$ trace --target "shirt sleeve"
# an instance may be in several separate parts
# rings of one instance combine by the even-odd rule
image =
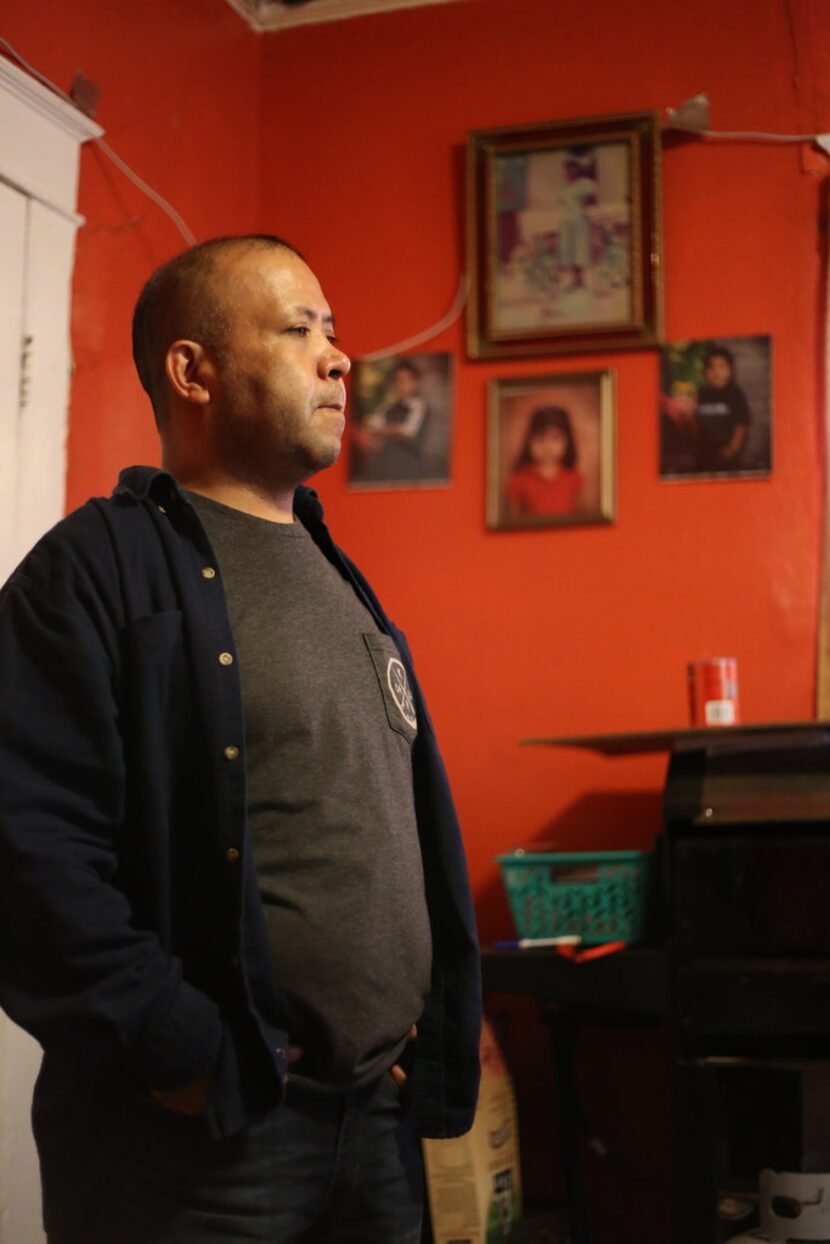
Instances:
[[[215,1064],[223,1036],[217,1004],[183,980],[179,961],[166,953],[155,933],[134,927],[128,901],[117,885],[118,837],[140,829],[124,825],[126,769],[119,723],[116,668],[91,613],[77,600],[45,599],[12,580],[0,598],[0,1001],[12,1019],[30,1032],[46,1050],[93,1064],[125,1060],[153,1086],[163,1089],[182,1085]]]
[[[409,398],[409,410],[407,416],[400,426],[400,430],[409,436],[414,438],[420,430],[426,415],[426,403],[424,399],[420,397]]]

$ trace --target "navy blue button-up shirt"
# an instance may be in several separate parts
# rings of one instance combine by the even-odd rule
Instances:
[[[0,1001],[12,1018],[36,1036],[55,1065],[90,1075],[102,1067],[135,1076],[157,1089],[180,1086],[208,1069],[216,1070],[208,1117],[215,1136],[234,1132],[279,1103],[285,1074],[287,1037],[278,1025],[279,1004],[247,830],[244,723],[236,657],[217,561],[200,521],[169,473],[139,466],[123,472],[112,498],[91,500],[46,533],[0,593]],[[422,1135],[458,1135],[470,1127],[477,1094],[481,996],[477,942],[462,845],[444,768],[403,635],[391,624],[361,573],[331,541],[316,494],[302,487],[295,497],[295,514],[399,647],[416,699],[421,730],[413,748],[413,782],[434,951],[432,987],[420,1025],[412,1076],[414,1122]]]

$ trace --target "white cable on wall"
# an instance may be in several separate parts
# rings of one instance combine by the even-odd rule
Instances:
[[[745,131],[722,131],[700,130],[700,134],[705,137],[739,140],[754,140],[787,143],[809,141],[817,141],[821,136],[815,134],[805,135],[787,135],[763,132]]]
[[[817,134],[809,134],[789,135],[752,131],[724,131],[703,129],[685,125],[675,126],[670,125],[665,128],[698,135],[702,137],[726,140],[789,143],[816,142],[820,145],[826,136]]]
[[[167,214],[189,245],[197,245],[197,239],[176,209],[132,170],[102,138],[94,140],[101,151],[148,197]]]
[[[754,131],[717,131],[708,129],[709,99],[702,93],[685,101],[676,108],[669,108],[664,128],[717,140],[786,143],[814,142],[830,156],[830,134],[788,135]],[[468,277],[462,273],[452,305],[446,315],[427,329],[392,345],[362,356],[365,361],[378,361],[409,350],[436,337],[460,318],[468,299]],[[138,188],[167,215],[189,246],[197,244],[197,239],[177,210],[131,168],[102,138],[93,140],[105,156]],[[74,100],[53,82],[38,71],[5,39],[0,36],[0,46],[31,75],[71,105],[77,107]]]
[[[129,166],[102,138],[93,140],[101,151],[114,165],[166,214],[189,245],[197,245],[197,239],[177,210]],[[363,356],[368,361],[376,361],[408,350],[433,338],[450,326],[461,316],[467,301],[467,277],[462,274],[454,300],[447,314],[431,327],[396,344]],[[78,107],[70,96],[33,66],[5,39],[0,36],[0,44],[10,56],[35,78],[72,106]]]
[[[368,361],[376,361],[408,350],[433,338],[450,326],[461,316],[467,301],[467,277],[462,274],[454,300],[447,314],[431,327],[396,344],[363,356]],[[197,239],[180,214],[170,203],[129,167],[126,163],[102,138],[93,140],[105,156],[154,203],[166,214],[189,245],[197,245]],[[0,36],[0,44],[10,56],[35,78],[71,105],[77,107],[74,100],[58,86],[35,68],[6,40]]]
[[[663,124],[664,129],[695,134],[701,137],[734,141],[785,143],[815,142],[830,155],[830,134],[783,134],[759,131],[737,131],[713,130],[709,128],[710,110],[710,102],[706,92],[701,92],[684,100],[676,107],[666,108],[666,119]]]
[[[461,315],[467,302],[468,292],[468,282],[466,274],[462,274],[454,300],[449,310],[443,318],[429,328],[391,346],[360,356],[361,361],[374,362],[404,352],[437,336],[456,321]]]
[[[197,239],[175,208],[128,166],[101,137],[92,140],[109,160],[167,215],[189,245],[196,245]],[[36,79],[73,107],[77,107],[75,101],[65,92],[26,61],[6,39],[0,37],[0,44],[11,57]]]

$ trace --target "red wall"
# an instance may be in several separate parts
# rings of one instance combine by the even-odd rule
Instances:
[[[431,345],[456,352],[458,367],[452,488],[432,491],[348,493],[342,463],[318,483],[337,535],[367,571],[413,642],[457,794],[485,936],[508,932],[493,855],[541,836],[567,848],[649,844],[656,826],[662,759],[603,759],[577,753],[518,747],[521,736],[653,728],[686,722],[685,663],[690,658],[724,653],[738,656],[745,720],[803,718],[813,715],[821,473],[819,459],[819,177],[803,169],[802,148],[687,142],[667,149],[664,162],[667,334],[671,338],[769,333],[774,337],[775,467],[771,480],[664,484],[657,479],[656,352],[501,362],[465,362],[460,323]],[[478,0],[297,30],[264,43],[263,225],[283,233],[308,253],[333,303],[346,348],[356,356],[392,344],[437,320],[451,302],[463,262],[463,142],[471,128],[664,107],[705,89],[711,98],[713,127],[794,133],[830,127],[830,63],[816,48],[830,36],[830,8],[821,0],[701,0],[697,3],[601,0]],[[618,371],[618,522],[607,528],[491,533],[484,526],[486,386],[494,378],[587,367],[611,366]]]
[[[664,160],[666,305],[669,338],[770,332],[774,339],[775,471],[766,481],[664,484],[657,481],[656,353],[650,352],[499,363],[466,363],[459,324],[431,345],[456,351],[458,371],[452,488],[432,491],[349,494],[340,465],[318,481],[337,536],[365,568],[413,642],[457,794],[485,937],[508,931],[493,855],[518,843],[553,836],[565,847],[648,844],[656,827],[662,760],[615,759],[517,746],[521,736],[657,727],[685,721],[684,665],[690,657],[726,652],[739,658],[745,719],[810,717],[813,709],[820,508],[819,201],[823,168],[807,172],[802,147],[689,143],[670,146]],[[261,226],[283,233],[309,254],[337,311],[344,344],[355,355],[392,343],[436,321],[451,301],[463,264],[463,139],[470,128],[667,106],[703,89],[711,96],[713,126],[793,132],[830,129],[830,9],[823,0],[670,0],[658,7],[649,0],[474,0],[255,37],[221,0],[78,0],[73,4],[19,5],[4,16],[4,37],[66,89],[77,67],[104,88],[98,115],[114,148],[179,209],[198,237]],[[131,370],[128,330],[132,301],[149,271],[182,245],[171,223],[91,147],[83,153],[73,327],[75,361],[69,449],[68,505],[109,489],[120,465],[158,456],[151,417]],[[490,534],[484,527],[485,392],[492,377],[608,365],[618,370],[619,518],[613,527]]]

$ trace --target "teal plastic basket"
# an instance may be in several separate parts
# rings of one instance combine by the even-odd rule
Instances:
[[[633,851],[574,853],[535,853],[520,850],[498,858],[518,938],[538,938],[577,934],[587,946],[619,940],[632,943],[641,940],[644,930],[651,857],[649,852]]]

